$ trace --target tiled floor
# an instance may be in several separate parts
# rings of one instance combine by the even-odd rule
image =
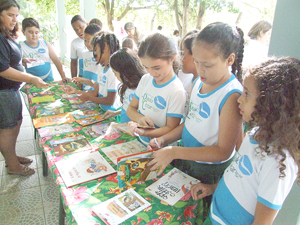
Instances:
[[[45,224],[50,225],[58,224],[59,200],[59,190],[50,173],[49,173],[48,177],[43,177],[42,166],[42,159],[41,150],[39,150],[35,144],[33,132],[33,128],[29,114],[24,104],[23,105],[23,121],[17,143],[16,150],[18,155],[27,157],[33,159],[33,163],[29,166],[36,170],[36,173],[30,176],[25,177],[14,175],[8,175],[3,156],[0,153],[0,224],[4,224],[41,225]]]
[[[43,177],[42,164],[42,153],[35,143],[33,127],[29,113],[23,102],[23,120],[16,147],[16,151],[18,155],[27,157],[33,159],[33,163],[29,166],[35,169],[36,173],[30,176],[23,177],[16,175],[8,175],[3,156],[0,152],[0,225],[57,225],[59,217],[59,199],[60,197],[58,188],[50,172],[49,173],[48,177]],[[54,80],[61,80],[61,79],[57,72],[56,68],[53,68],[54,76]],[[69,68],[63,67],[67,77],[70,77]]]

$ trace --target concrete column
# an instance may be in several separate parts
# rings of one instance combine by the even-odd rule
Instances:
[[[88,23],[91,19],[96,18],[96,0],[80,0],[80,14],[85,18]]]
[[[300,0],[277,0],[277,4],[276,6],[273,24],[272,32],[269,49],[269,56],[274,56],[278,57],[283,56],[289,56],[300,59],[300,22],[299,24],[300,18]]]
[[[274,56],[278,57],[285,56],[289,56],[300,59],[300,12],[300,0],[277,0],[277,3],[274,18],[272,32],[269,49],[269,56]],[[299,199],[300,193],[300,186],[295,183],[291,191],[274,221],[273,225],[281,225],[285,224],[294,225],[300,225],[300,203]]]
[[[67,37],[65,32],[66,26],[66,15],[65,4],[65,0],[55,0],[56,4],[56,10],[58,26],[58,30],[59,46],[60,50],[59,57],[62,63],[64,62],[65,55],[67,52]]]

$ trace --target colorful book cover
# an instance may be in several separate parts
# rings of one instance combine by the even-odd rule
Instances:
[[[107,147],[101,148],[101,149],[116,166],[117,164],[117,159],[120,157],[132,154],[146,151],[147,149],[144,145],[137,140],[136,139],[131,141],[119,144],[113,145]]]
[[[106,224],[111,225],[116,225],[120,224],[134,215],[152,205],[147,201],[135,191],[132,189],[128,189],[122,193],[97,205],[92,207],[92,211]]]
[[[53,115],[63,114],[64,112],[64,108],[57,108],[55,109],[37,109],[36,112],[36,117],[48,116]]]
[[[116,129],[125,133],[130,134],[128,124],[126,123],[116,123],[113,122],[112,121],[111,126]]]
[[[146,192],[150,194],[167,203],[172,206],[175,204],[190,191],[192,183],[193,184],[195,184],[201,182],[198,180],[188,175],[176,168],[174,168],[158,180],[147,187],[145,189]]]
[[[83,111],[81,110],[77,110],[72,112],[73,117],[77,120],[90,117],[98,115],[100,115],[100,113],[96,110],[87,110]]]
[[[103,124],[98,124],[87,127],[87,131],[93,138],[98,137],[102,137],[106,135],[110,126],[110,124],[109,123],[105,123]]]
[[[91,145],[87,139],[83,137],[78,137],[74,138],[67,138],[59,140],[51,141],[50,142],[50,143],[52,146],[56,156],[62,156],[70,154],[76,152],[92,150],[93,149]]]
[[[70,106],[74,109],[81,109],[96,108],[100,106],[98,106],[94,103],[89,101],[79,104],[74,104]]]
[[[59,108],[63,106],[65,104],[60,100],[62,99],[59,99],[55,100],[56,101],[50,103],[46,103],[38,104],[36,105],[37,109],[50,109]]]
[[[70,124],[61,124],[63,125],[58,125],[49,127],[39,128],[38,130],[40,137],[44,137],[58,135],[64,133],[73,132],[74,130]]]
[[[83,102],[78,98],[79,99],[69,99],[69,102],[72,104],[79,104]]]
[[[44,96],[39,96],[31,98],[32,105],[34,103],[50,102],[54,102],[55,100],[54,96],[48,95]]]
[[[144,181],[157,178],[158,169],[155,171],[150,171],[150,167],[147,166],[147,163],[151,161],[153,159],[152,157],[153,151],[156,151],[157,149],[156,150],[152,150],[144,152],[129,155],[121,157],[117,159],[117,173],[118,183],[120,188],[132,185],[139,182],[144,182]]]
[[[58,170],[66,186],[69,187],[102,177],[116,172],[111,166],[101,155],[98,151],[94,152],[85,151],[74,154],[70,155],[67,159],[59,161],[55,163]]]
[[[46,117],[42,117],[34,119],[33,120],[34,127],[37,128],[54,125],[66,123],[71,123],[75,121],[75,120],[71,113],[64,113],[66,114],[55,115]]]
[[[104,117],[100,115],[96,115],[98,116],[95,116],[87,118],[77,120],[75,121],[81,125],[81,126],[85,126],[99,122],[105,119],[104,118]]]
[[[78,95],[76,94],[69,94],[71,95],[67,94],[62,94],[62,98],[69,99],[78,98]]]
[[[42,96],[50,95],[54,95],[54,92],[53,92],[49,90],[44,90],[46,91],[37,92],[33,92],[32,95],[33,97]]]

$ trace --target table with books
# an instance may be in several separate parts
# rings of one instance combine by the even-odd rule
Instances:
[[[151,171],[145,166],[151,159],[151,153],[138,140],[127,133],[127,124],[118,124],[114,118],[103,120],[103,111],[95,104],[91,102],[82,103],[76,95],[67,95],[64,91],[67,84],[76,87],[74,83],[51,82],[49,87],[40,89],[26,83],[21,90],[35,127],[37,143],[42,150],[44,158],[44,176],[49,168],[61,194],[61,202],[59,223],[63,224],[65,215],[69,224],[165,224],[202,224],[203,218],[203,207],[202,200],[193,200],[189,191],[190,184],[198,182],[170,165],[165,169],[163,176],[156,177],[156,171]]]

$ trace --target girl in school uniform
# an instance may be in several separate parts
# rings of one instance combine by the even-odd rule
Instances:
[[[111,110],[116,111],[121,105],[120,99],[117,92],[117,88],[120,82],[118,81],[111,68],[109,64],[109,60],[111,55],[115,52],[119,50],[119,42],[115,34],[109,31],[101,31],[92,39],[92,43],[94,51],[94,57],[97,63],[102,65],[102,67],[98,73],[97,83],[88,79],[82,78],[75,78],[76,82],[84,83],[95,89],[91,91],[85,91],[77,90],[69,86],[67,87],[66,92],[70,94],[74,93],[79,94],[79,98],[84,102],[87,101],[91,101],[98,104],[104,111]]]
[[[144,75],[140,81],[133,98],[127,110],[127,113],[132,122],[129,122],[130,131],[132,135],[139,136],[140,141],[146,145],[147,145],[151,138],[161,136],[169,132],[179,125],[181,119],[183,118],[184,108],[186,100],[186,94],[182,84],[176,74],[178,71],[178,62],[179,60],[176,46],[172,38],[161,33],[152,33],[141,42],[138,52],[138,55],[149,74]]]
[[[110,59],[110,65],[114,73],[117,78],[121,83],[118,89],[119,96],[122,103],[122,109],[116,111],[108,110],[104,115],[105,118],[113,117],[119,115],[120,115],[120,123],[126,123],[131,121],[126,112],[129,105],[136,89],[142,76],[147,73],[140,60],[136,52],[128,48],[123,48],[113,54]]]
[[[199,77],[195,80],[190,99],[188,114],[184,123],[170,132],[150,142],[149,148],[158,148],[157,143],[161,146],[171,143],[182,138],[183,147],[173,146],[169,146],[157,151],[153,154],[154,158],[149,164],[154,170],[161,166],[159,174],[161,174],[168,164],[175,160],[172,164],[183,171],[205,183],[213,184],[219,180],[225,169],[231,162],[235,153],[235,147],[238,139],[237,137],[242,135],[242,119],[238,109],[237,98],[242,94],[242,86],[234,74],[241,75],[241,68],[240,68],[242,57],[239,52],[242,52],[243,46],[243,33],[235,27],[222,23],[211,23],[201,31],[195,39],[192,49],[194,60]],[[228,70],[231,66],[233,69],[233,74]]]
[[[193,199],[199,199],[214,193],[210,210],[210,215],[203,224],[272,224],[276,215],[281,208],[286,197],[291,189],[296,178],[299,180],[300,152],[299,144],[300,140],[299,124],[300,118],[299,119],[300,103],[299,99],[300,81],[300,60],[291,58],[282,58],[278,59],[271,59],[250,69],[246,74],[244,82],[244,89],[243,93],[237,100],[242,117],[246,122],[253,121],[257,126],[247,133],[240,148],[230,166],[226,169],[222,178],[218,183],[211,185],[202,183],[192,186],[191,191]]]

